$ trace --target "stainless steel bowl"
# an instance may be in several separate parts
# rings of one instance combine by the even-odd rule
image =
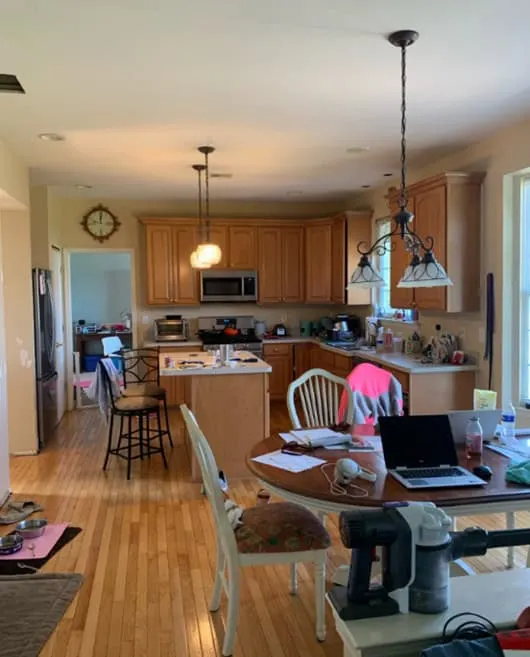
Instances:
[[[24,520],[16,525],[16,531],[25,539],[33,539],[42,536],[48,523],[47,519],[32,519],[28,520]]]
[[[18,533],[13,533],[0,538],[0,555],[7,555],[15,553],[22,549],[23,541],[23,537]]]

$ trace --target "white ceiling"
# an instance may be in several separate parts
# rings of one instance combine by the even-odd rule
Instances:
[[[411,161],[417,163],[464,145],[517,115],[530,111],[530,81],[528,75],[529,0],[446,0],[442,3],[423,0],[133,0],[2,0],[0,27],[0,72],[17,74],[27,95],[0,94],[0,137],[6,140],[31,168],[33,181],[76,193],[75,184],[93,184],[92,196],[154,199],[193,198],[196,192],[196,178],[189,165],[200,159],[194,147],[209,142],[218,149],[212,157],[212,171],[233,173],[233,179],[213,181],[212,196],[226,198],[262,198],[283,200],[330,199],[350,196],[365,184],[381,184],[384,171],[396,173],[399,163],[400,53],[383,39],[386,33],[402,28],[418,29],[421,38],[409,51],[409,141]],[[42,142],[36,134],[54,131],[67,137],[63,143]],[[369,146],[369,153],[348,156],[346,147]]]

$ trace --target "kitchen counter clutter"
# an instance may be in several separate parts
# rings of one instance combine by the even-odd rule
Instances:
[[[244,351],[234,351],[229,364],[218,363],[212,354],[203,351],[168,353],[161,351],[160,356],[160,377],[177,376],[191,376],[256,374],[271,373],[271,366],[251,353]]]

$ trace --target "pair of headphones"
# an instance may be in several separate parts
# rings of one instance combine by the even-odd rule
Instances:
[[[335,483],[345,485],[358,478],[374,483],[377,479],[377,475],[373,472],[360,466],[356,461],[348,458],[341,458],[335,463],[334,477]]]

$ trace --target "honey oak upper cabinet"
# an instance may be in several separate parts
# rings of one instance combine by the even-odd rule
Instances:
[[[347,247],[347,267],[345,284],[347,285],[358,264],[360,257],[357,248],[359,243],[364,242],[366,246],[372,243],[372,212],[345,212],[347,237],[346,239]],[[346,290],[346,303],[349,305],[371,305],[371,290],[367,288],[357,287]]]
[[[433,251],[436,258],[445,268],[454,285],[448,287],[418,288],[404,291],[395,287],[411,257],[407,254],[401,261],[398,254],[402,252],[402,245],[398,243],[392,255],[391,266],[392,287],[391,302],[393,307],[404,307],[415,305],[418,309],[435,310],[450,312],[472,312],[480,310],[480,282],[481,210],[481,189],[484,173],[473,173],[452,172],[438,175],[408,187],[409,210],[415,212],[414,229],[422,239],[432,237],[434,241]],[[399,190],[391,190],[388,197],[390,209],[395,211]]]
[[[343,214],[332,220],[331,249],[331,299],[332,303],[341,304],[345,304],[346,290],[346,218]]]
[[[235,225],[229,227],[229,267],[236,269],[256,269],[258,261],[257,234],[257,227],[253,226],[239,226]]]
[[[225,269],[229,267],[229,230],[227,226],[218,224],[214,223],[210,228],[210,242],[218,245],[221,249],[222,255],[221,260],[218,264],[213,266],[212,268],[221,269]]]
[[[151,305],[194,305],[199,303],[197,272],[190,266],[190,256],[197,243],[196,225],[177,224],[158,222],[149,223],[145,219],[146,275],[146,304]]]
[[[289,225],[283,226],[274,225],[259,228],[258,239],[259,246],[258,285],[258,293],[259,303],[264,304],[291,303],[302,303],[304,299],[303,270],[303,230],[301,226],[295,225]]]
[[[305,233],[306,250],[305,259],[306,302],[315,304],[330,303],[332,298],[332,224],[331,220],[312,222],[306,226]]]

